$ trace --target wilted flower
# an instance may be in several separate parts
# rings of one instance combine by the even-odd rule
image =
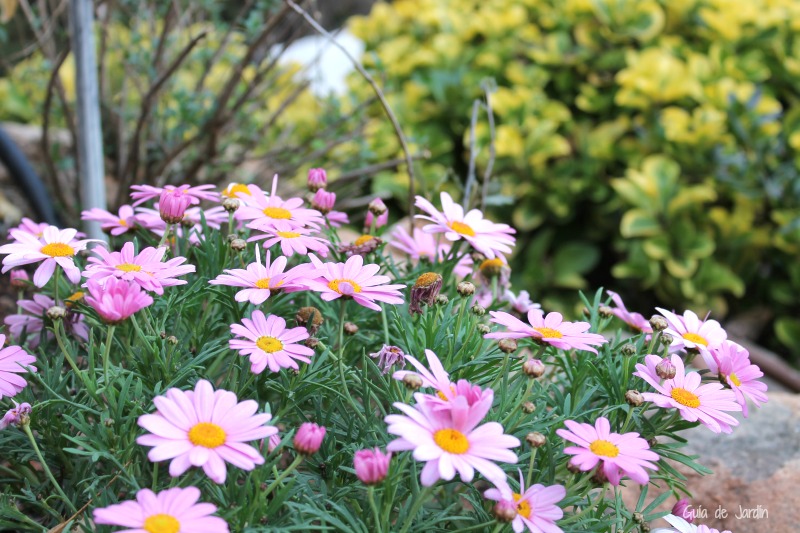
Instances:
[[[306,327],[310,335],[315,335],[324,321],[323,316],[320,310],[312,306],[307,306],[299,309],[295,317],[296,322],[298,326]]]
[[[9,326],[10,333],[16,338],[21,338],[24,332],[28,335],[27,340],[30,347],[35,349],[39,344],[40,338],[39,334],[44,328],[44,318],[48,309],[55,305],[55,300],[43,294],[34,294],[31,300],[20,300],[16,303],[25,313],[6,316],[4,323]],[[72,334],[82,340],[88,340],[89,328],[85,323],[83,314],[68,312],[67,319],[61,322],[68,333]],[[46,338],[53,338],[53,332],[46,330]]]
[[[420,304],[424,303],[429,306],[432,306],[442,286],[442,276],[437,273],[432,272],[428,272],[419,276],[411,290],[411,298],[409,306],[409,313],[413,315],[414,313],[423,314],[423,311]]]
[[[356,239],[352,244],[339,244],[339,253],[345,253],[347,257],[354,255],[366,256],[368,254],[374,252],[383,241],[382,239],[368,234],[364,234]]]
[[[383,454],[378,447],[371,449],[365,449],[357,451],[354,456],[354,466],[356,474],[360,481],[367,485],[375,485],[381,483],[387,475],[392,454],[390,453]]]
[[[7,412],[0,420],[0,431],[10,426],[19,426],[28,422],[32,409],[31,405],[26,402],[19,404],[12,400],[15,406]]]
[[[304,455],[312,455],[318,451],[325,436],[326,432],[326,428],[318,425],[314,423],[306,422],[299,427],[293,441],[294,446],[297,452]]]
[[[405,366],[405,354],[400,347],[388,345],[383,345],[380,351],[375,353],[370,353],[370,357],[378,359],[377,366],[381,369],[383,374],[387,374],[394,365],[401,368]]]

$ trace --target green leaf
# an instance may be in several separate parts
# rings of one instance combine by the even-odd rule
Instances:
[[[636,237],[642,237],[655,236],[662,232],[662,228],[656,219],[652,217],[649,213],[641,209],[631,209],[625,213],[620,224],[620,231],[623,237],[629,238]]]

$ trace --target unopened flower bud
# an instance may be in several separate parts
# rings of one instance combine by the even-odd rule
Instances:
[[[465,297],[473,295],[475,291],[475,285],[470,282],[464,281],[457,284],[457,291],[460,296]]]
[[[314,193],[321,189],[325,188],[327,184],[327,178],[326,171],[321,168],[311,168],[308,173],[308,177],[307,186],[310,192]]]
[[[623,356],[632,356],[636,354],[637,353],[637,349],[635,345],[630,343],[626,343],[628,344],[623,345],[620,350]]]
[[[384,202],[379,198],[375,198],[377,199],[372,200],[368,206],[368,210],[376,217],[380,217],[382,215],[387,212],[387,207]]]
[[[582,312],[583,315],[588,318],[591,317],[591,311],[589,308],[585,307],[583,307]]]
[[[676,367],[668,357],[664,357],[656,366],[656,373],[660,378],[665,379],[673,379],[676,374]]]
[[[659,315],[653,315],[649,321],[649,323],[652,328],[654,332],[663,331],[668,327],[668,323],[666,319]]]
[[[647,440],[647,442],[651,449],[657,445],[658,445],[659,442],[658,442],[657,438],[654,437]]]
[[[491,329],[488,325],[484,324],[479,324],[478,323],[477,328],[479,332],[480,333],[484,335],[490,333]]]
[[[684,498],[678,501],[673,507],[671,513],[673,515],[684,519],[686,522],[691,523],[693,522],[695,517],[695,513],[688,499]]]
[[[293,443],[297,452],[304,455],[312,455],[318,451],[325,436],[326,432],[326,428],[313,423],[301,423],[301,425],[294,437]]]
[[[528,359],[522,366],[523,371],[528,377],[533,378],[538,378],[542,376],[545,372],[546,368],[542,361],[538,359]]]
[[[601,306],[599,309],[599,313],[601,317],[608,318],[612,316],[613,316],[613,310],[611,307],[607,306]]]
[[[313,350],[317,348],[320,342],[318,338],[314,337],[310,337],[305,341],[305,345]]]
[[[473,314],[477,316],[481,316],[485,315],[486,311],[486,309],[482,306],[481,305],[476,303],[472,306],[471,310]]]
[[[103,422],[103,424],[107,427],[111,427],[115,424],[115,420],[112,418],[106,418]]]
[[[49,308],[46,312],[47,317],[52,320],[55,321],[61,320],[66,317],[67,313],[67,309],[63,307],[55,305]]]
[[[546,444],[546,436],[539,432],[531,432],[526,435],[525,441],[533,448],[540,448]]]
[[[536,409],[536,407],[534,403],[529,401],[527,401],[523,403],[521,407],[524,413],[528,414],[532,414]]]
[[[509,354],[514,352],[518,349],[518,344],[516,340],[511,338],[505,338],[498,341],[498,346],[503,353]]]
[[[336,194],[319,188],[316,192],[311,202],[312,207],[325,215],[332,211],[336,200]]]
[[[493,514],[498,522],[507,523],[511,522],[516,518],[518,513],[516,505],[514,501],[501,499],[497,502],[493,508]]]
[[[239,236],[235,233],[230,233],[232,234],[228,234],[226,238],[228,243],[230,244],[233,241],[239,239]]]
[[[298,326],[305,326],[311,336],[315,335],[324,321],[322,313],[316,307],[310,306],[305,307],[301,307],[297,312],[295,319]]]
[[[241,203],[238,199],[230,198],[226,198],[222,201],[222,205],[226,212],[231,213],[236,212],[239,208]]]
[[[644,401],[643,395],[639,391],[635,390],[628,390],[625,395],[625,399],[628,404],[634,407],[640,406]]]
[[[172,335],[166,338],[167,343],[174,346],[178,344],[179,341],[178,340],[176,336]]]
[[[636,512],[632,514],[632,517],[634,522],[638,524],[643,524],[644,522],[644,517],[642,513]]]
[[[247,243],[244,239],[236,238],[230,242],[230,247],[233,251],[238,252],[244,251],[247,247]]]
[[[666,347],[671,345],[673,341],[674,340],[672,335],[665,333],[661,333],[659,340],[662,345]]]
[[[410,390],[415,391],[421,387],[423,383],[421,377],[416,374],[406,374],[402,380],[403,384]]]
[[[438,294],[436,298],[435,302],[437,305],[441,305],[443,306],[448,304],[449,303],[449,299],[446,295],[442,294]]]
[[[357,476],[361,482],[367,485],[375,485],[380,483],[386,478],[388,471],[392,454],[391,452],[383,454],[378,447],[373,449],[365,449],[357,451],[354,456],[354,468]]]
[[[24,289],[28,286],[29,277],[26,271],[19,269],[15,269],[10,272],[10,283],[12,287],[19,290]]]
[[[162,340],[165,339],[166,339],[167,335],[165,331],[161,331],[159,334],[159,335]]]
[[[352,336],[354,335],[359,331],[359,327],[355,324],[351,322],[345,322],[344,327],[344,333],[347,335]]]
[[[185,213],[191,202],[192,197],[179,188],[173,189],[165,189],[161,192],[158,203],[161,219],[168,224],[175,224],[179,223],[183,220]]]

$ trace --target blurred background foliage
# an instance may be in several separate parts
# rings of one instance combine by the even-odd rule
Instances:
[[[519,244],[511,261],[516,281],[549,309],[577,309],[576,289],[612,287],[627,297],[632,308],[647,312],[655,304],[713,312],[716,318],[749,315],[752,335],[761,343],[800,358],[800,260],[800,105],[800,0],[399,0],[376,3],[368,15],[352,17],[345,26],[367,45],[362,61],[377,79],[412,144],[419,191],[429,196],[444,188],[457,195],[467,178],[473,153],[478,178],[493,164],[485,203],[493,218],[511,222],[519,231]],[[408,180],[400,144],[368,84],[355,72],[349,78],[350,93],[322,99],[305,90],[301,68],[275,63],[271,46],[283,47],[302,33],[303,22],[285,14],[261,43],[260,34],[282,8],[281,2],[145,2],[118,0],[99,25],[105,67],[103,104],[112,177],[128,182],[262,180],[276,171],[300,180],[309,166],[326,166],[350,208],[371,194],[394,198],[392,216],[403,216]],[[6,78],[0,80],[0,119],[40,123],[51,73],[60,55],[41,47],[4,65]],[[171,60],[201,33],[203,38],[160,89],[156,104],[146,116],[147,141],[131,155],[129,136],[141,114],[143,97]],[[214,123],[230,73],[242,67],[232,91],[247,105],[224,104],[225,127]],[[68,109],[74,85],[66,66],[58,72]],[[62,105],[51,105],[50,123],[69,128]],[[474,152],[470,124],[475,100],[483,103],[474,130]],[[132,176],[122,163],[133,156],[142,162]],[[9,27],[23,16],[18,12],[0,36],[10,43]],[[172,150],[185,144],[179,158],[168,159]],[[160,48],[168,50],[160,64],[156,57]],[[167,3],[181,6],[173,16]]]

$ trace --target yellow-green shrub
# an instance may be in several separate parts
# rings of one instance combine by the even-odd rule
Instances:
[[[369,16],[352,18],[350,29],[366,42],[365,64],[383,77],[392,106],[415,142],[430,149],[434,157],[419,165],[424,184],[437,184],[444,166],[464,177],[468,157],[471,103],[482,95],[481,81],[491,77],[498,87],[491,97],[497,124],[494,205],[506,202],[513,208],[513,222],[521,231],[532,231],[521,244],[515,264],[530,286],[547,299],[558,295],[557,289],[586,286],[586,276],[594,283],[618,283],[603,277],[604,270],[656,293],[662,304],[726,311],[766,303],[779,315],[798,310],[797,299],[786,296],[800,290],[800,192],[797,151],[800,147],[800,112],[797,103],[800,80],[800,0],[397,0],[376,4]],[[484,118],[477,129],[479,176],[488,161],[489,128]],[[785,342],[800,329],[800,321],[778,319],[777,332]],[[407,181],[405,174],[386,175],[375,184],[376,188],[393,181],[400,195]],[[375,109],[374,139],[388,139],[386,124]],[[399,146],[391,141],[375,149],[387,157],[399,157]],[[364,96],[369,89],[354,76],[353,91]]]

